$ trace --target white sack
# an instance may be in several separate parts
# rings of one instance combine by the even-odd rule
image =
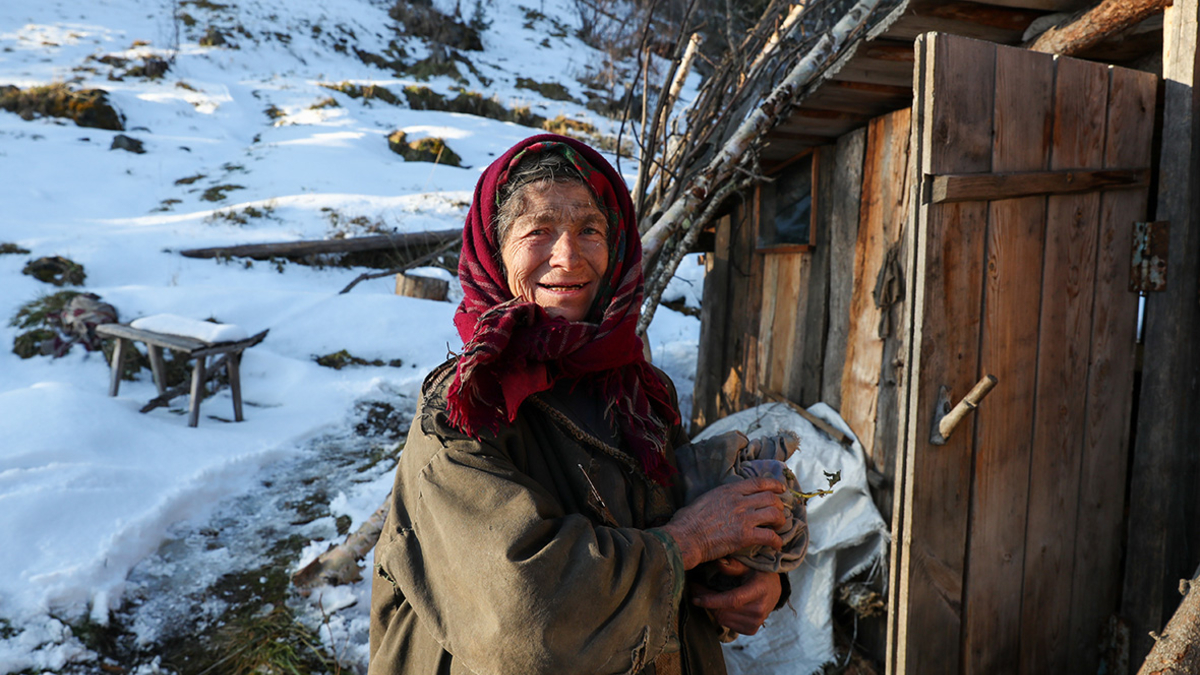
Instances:
[[[866,569],[885,570],[890,537],[889,530],[871,499],[866,477],[864,450],[856,438],[850,448],[835,442],[784,403],[768,403],[715,421],[692,441],[698,441],[732,430],[740,430],[752,439],[791,430],[800,437],[800,448],[786,463],[796,475],[804,492],[828,488],[825,472],[842,474],[831,495],[808,500],[810,542],[807,558],[789,577],[792,587],[790,603],[772,614],[757,635],[740,637],[723,647],[729,675],[810,675],[835,658],[832,625],[832,603],[835,586]],[[853,438],[853,433],[837,412],[822,402],[808,410]]]

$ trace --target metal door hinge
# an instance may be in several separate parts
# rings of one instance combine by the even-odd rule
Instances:
[[[1154,292],[1166,290],[1170,227],[1170,221],[1152,221],[1150,222],[1135,222],[1132,249],[1129,288],[1130,292]]]

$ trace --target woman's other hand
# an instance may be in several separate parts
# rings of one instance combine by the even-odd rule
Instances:
[[[754,635],[763,624],[768,616],[778,604],[782,591],[782,585],[778,574],[753,570],[737,560],[725,558],[715,562],[722,576],[742,578],[742,584],[728,591],[715,591],[700,583],[694,583],[692,587],[693,603],[697,606],[710,610],[718,624],[743,635]]]
[[[680,551],[685,569],[691,569],[704,562],[718,559],[750,546],[767,546],[777,549],[782,548],[782,540],[774,530],[785,523],[785,506],[779,496],[787,489],[780,481],[764,477],[758,477],[720,486],[701,495],[697,500],[676,512],[670,521],[661,528],[673,537]]]

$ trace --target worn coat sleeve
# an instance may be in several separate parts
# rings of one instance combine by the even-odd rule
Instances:
[[[674,638],[683,583],[682,561],[673,541],[663,531],[601,526],[585,515],[566,512],[552,493],[518,468],[511,439],[504,434],[481,442],[466,438],[442,425],[437,414],[416,421],[401,459],[394,496],[392,530],[376,551],[376,562],[394,581],[423,623],[443,648],[475,673],[619,673],[639,671]]]

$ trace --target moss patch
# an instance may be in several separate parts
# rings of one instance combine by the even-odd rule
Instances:
[[[206,177],[206,174],[195,174],[195,175],[178,179],[173,183],[176,185],[190,185]]]
[[[208,26],[204,35],[198,41],[198,45],[206,47],[216,47],[229,45],[226,34],[213,26]]]
[[[244,207],[241,211],[232,209],[224,211],[216,211],[209,215],[205,220],[210,223],[216,223],[221,222],[243,226],[249,223],[251,219],[269,218],[273,215],[274,207],[269,204],[259,208],[252,205]]]
[[[388,143],[389,149],[403,157],[407,161],[413,161],[430,162],[457,167],[461,167],[461,158],[445,143],[444,139],[436,137],[427,137],[412,141],[408,141],[405,132],[397,130],[388,136]]]
[[[400,105],[400,100],[389,88],[379,85],[359,85],[348,82],[343,82],[336,84],[323,84],[326,88],[346,94],[352,98],[367,100],[377,99],[393,105]]]
[[[202,200],[213,202],[225,200],[228,195],[225,193],[235,190],[245,189],[244,186],[233,184],[222,184],[207,188],[201,196]]]
[[[31,251],[13,243],[0,243],[0,255],[11,254],[29,254]]]
[[[433,110],[463,113],[519,124],[536,128],[541,126],[545,122],[545,118],[535,114],[527,107],[506,108],[494,97],[485,97],[476,91],[460,90],[454,98],[449,99],[425,86],[410,85],[406,87],[403,92],[411,108],[415,110]]]
[[[41,355],[49,355],[51,351],[51,346],[58,332],[52,330],[38,328],[19,334],[14,338],[13,353],[23,359],[27,359]]]
[[[314,360],[320,365],[338,370],[350,365],[361,366],[369,366],[380,367],[384,366],[395,367],[400,367],[404,364],[401,359],[396,359],[385,361],[379,359],[373,360],[368,360],[351,355],[347,350],[340,350],[340,351],[320,356],[314,356]]]
[[[562,84],[554,82],[541,83],[531,79],[518,76],[515,87],[535,91],[544,97],[552,100],[577,102]]]
[[[41,257],[26,264],[21,273],[31,276],[40,281],[58,286],[72,285],[76,286],[83,285],[86,278],[86,274],[83,266],[62,256]]]
[[[64,83],[21,89],[11,85],[0,86],[0,109],[15,113],[28,120],[43,116],[72,119],[78,126],[97,128],[119,131],[124,129],[122,116],[108,103],[106,91],[100,89],[72,90]]]

